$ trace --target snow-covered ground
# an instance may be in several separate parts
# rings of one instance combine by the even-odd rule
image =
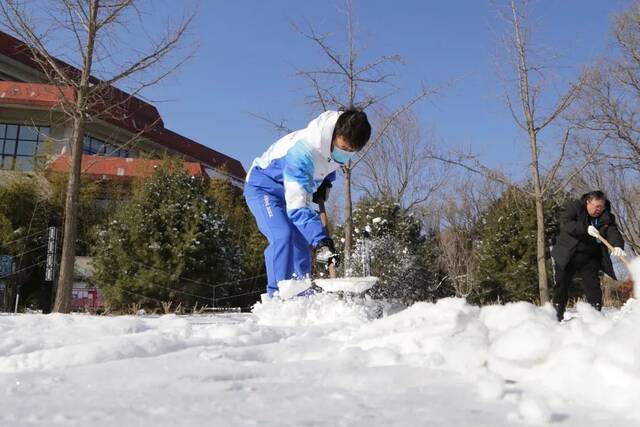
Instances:
[[[524,303],[477,308],[459,299],[446,299],[434,304],[420,303],[400,311],[374,303],[341,300],[333,294],[282,302],[272,301],[256,306],[252,314],[181,317],[171,315],[158,317],[133,316],[105,317],[78,315],[0,315],[0,426],[51,426],[55,425],[130,426],[496,426],[513,425],[608,426],[640,426],[640,301],[631,301],[621,310],[601,314],[581,303],[570,321],[558,325],[549,306],[540,308]]]

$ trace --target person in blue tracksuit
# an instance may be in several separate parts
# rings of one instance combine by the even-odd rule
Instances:
[[[321,223],[319,215],[311,204],[319,199],[326,200],[331,183],[335,180],[336,170],[342,165],[349,162],[354,154],[365,146],[371,136],[371,127],[364,112],[358,110],[326,111],[310,122],[306,128],[291,133],[278,140],[260,157],[255,159],[247,175],[244,196],[261,232],[268,240],[269,244],[265,251],[265,259],[267,274],[267,293],[271,296],[278,291],[278,281],[306,277],[311,273],[311,261],[310,248],[318,249],[317,261],[325,263],[338,263],[338,257],[334,243]]]

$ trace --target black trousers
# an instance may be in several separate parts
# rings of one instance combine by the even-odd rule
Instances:
[[[568,299],[568,293],[571,282],[574,276],[581,277],[583,290],[588,303],[598,310],[602,308],[602,293],[598,273],[601,267],[601,260],[599,254],[588,254],[577,252],[572,258],[567,266],[563,269],[556,267],[555,272],[555,285],[553,291],[553,302],[559,316],[564,312]]]

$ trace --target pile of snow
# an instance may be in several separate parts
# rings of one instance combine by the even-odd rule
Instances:
[[[313,298],[259,305],[254,312],[262,323],[292,326],[327,324],[360,324],[358,328],[339,328],[328,336],[340,343],[338,357],[356,361],[361,367],[410,366],[453,371],[474,379],[478,395],[485,399],[509,399],[518,404],[517,412],[508,418],[536,424],[552,421],[553,414],[565,414],[566,405],[572,403],[605,413],[621,413],[640,422],[640,408],[635,402],[640,401],[640,335],[634,332],[640,322],[640,304],[633,299],[620,311],[604,316],[587,304],[578,303],[576,316],[571,321],[560,324],[556,322],[552,308],[548,305],[542,308],[523,302],[500,306],[474,307],[459,299],[444,299],[434,303],[418,303],[394,315],[368,321],[371,317],[371,311],[323,296],[329,299]]]
[[[313,296],[282,300],[275,298],[271,299],[267,298],[253,308],[253,312],[257,317],[259,324],[264,325],[293,327],[312,326],[329,326],[333,329],[351,325],[362,325],[379,316],[381,308],[378,302],[370,300],[348,298],[344,298],[336,294],[328,293],[321,293]]]
[[[49,315],[0,316],[0,373],[48,370],[110,361],[134,357],[151,357],[186,347],[190,344],[191,324],[186,320],[171,315],[152,320],[128,316],[110,318],[104,317],[73,316],[53,314]]]
[[[187,425],[402,425],[495,426],[516,424],[590,426],[613,425],[620,427],[638,425],[640,418],[640,346],[640,302],[631,299],[622,309],[600,313],[581,303],[571,321],[556,323],[552,307],[518,303],[480,308],[455,298],[413,305],[403,310],[365,298],[344,298],[332,293],[290,300],[268,299],[255,306],[253,313],[209,316],[103,317],[80,315],[0,315],[0,397],[3,403],[0,425],[151,425],[162,426]]]

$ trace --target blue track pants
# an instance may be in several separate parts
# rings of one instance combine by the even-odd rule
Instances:
[[[278,289],[278,281],[295,278],[303,278],[311,274],[311,258],[310,247],[305,238],[287,216],[284,192],[282,187],[267,188],[254,186],[247,182],[244,191],[244,195],[249,208],[256,219],[259,230],[267,239],[270,245],[264,250],[266,268],[268,280],[267,285],[267,292],[271,297]]]

